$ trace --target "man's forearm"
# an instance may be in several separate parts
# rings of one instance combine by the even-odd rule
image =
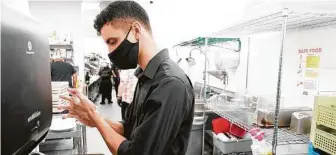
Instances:
[[[123,124],[120,124],[122,123],[112,121],[106,118],[103,119],[109,124],[109,125],[112,129],[120,135],[124,136],[124,129]]]
[[[120,145],[126,139],[115,131],[105,119],[98,115],[94,112],[92,112],[89,114],[90,116],[94,122],[96,127],[101,134],[111,153],[117,155],[117,152]],[[113,124],[113,126],[115,125],[119,126],[117,124]]]

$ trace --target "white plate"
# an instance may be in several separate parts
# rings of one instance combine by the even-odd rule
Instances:
[[[58,118],[53,118],[52,123],[50,129],[52,131],[56,132],[60,132],[69,131],[75,128],[76,126],[75,119],[70,118],[66,119]]]

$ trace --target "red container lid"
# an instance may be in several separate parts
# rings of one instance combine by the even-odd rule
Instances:
[[[216,134],[222,133],[226,133],[229,132],[230,128],[230,122],[227,120],[223,118],[216,118],[218,119],[213,119],[212,122],[213,132]]]

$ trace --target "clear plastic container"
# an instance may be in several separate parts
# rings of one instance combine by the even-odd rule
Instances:
[[[251,148],[253,155],[272,155],[271,145],[267,143],[264,139],[265,133],[259,129],[255,128],[257,129],[252,129],[248,132],[251,134],[252,143]]]

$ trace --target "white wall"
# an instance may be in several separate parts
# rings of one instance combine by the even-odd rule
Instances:
[[[101,37],[97,36],[88,36],[84,38],[84,46],[83,44],[84,51],[83,49],[84,55],[87,55],[91,53],[97,53],[101,55],[103,57],[107,59],[108,51],[107,45],[106,45]]]
[[[166,47],[170,47],[182,41],[188,40],[200,36],[207,35],[218,30],[231,23],[238,20],[242,17],[245,6],[244,1],[234,1],[212,0],[157,0],[151,5],[148,1],[144,0],[140,0],[140,4],[145,8],[149,15],[153,29],[153,33],[155,38],[160,45]]]
[[[198,82],[203,84],[204,59],[204,55],[199,52],[198,50],[194,50],[191,55],[195,60],[197,65],[190,67],[186,61],[185,58],[189,57],[190,51],[197,47],[175,47],[170,50],[170,55],[173,60],[176,61],[178,60],[176,52],[178,53],[178,57],[183,59],[179,64],[179,65],[186,73],[190,78],[193,83]],[[229,82],[225,89],[232,91],[244,92],[245,90],[246,63],[246,57],[247,53],[246,46],[248,44],[242,44],[242,49],[240,53],[240,64],[236,71],[228,71],[229,77]],[[207,54],[209,62],[207,68],[208,71],[212,71],[216,70],[215,63],[215,57],[218,56],[217,53],[218,48],[209,48]],[[216,78],[208,74],[207,79],[209,79],[209,85],[214,86],[220,88],[224,88],[223,82]],[[242,40],[243,43],[247,42],[247,40]],[[205,51],[204,47],[202,50]]]
[[[282,91],[282,97],[284,97],[284,106],[313,106],[313,96],[311,96],[308,102],[302,100],[302,91],[296,86],[298,78],[297,72],[300,59],[299,60],[298,49],[323,48],[323,52],[321,54],[321,60],[319,72],[320,72],[318,79],[319,82],[318,87],[319,90],[336,91],[336,68],[335,70],[336,64],[334,59],[336,55],[336,46],[332,43],[336,38],[336,28],[321,28],[317,29],[304,31],[292,32],[287,33],[285,44],[285,49],[283,57]],[[278,75],[278,71],[280,48],[280,33],[274,33],[272,34],[264,34],[251,36],[251,48],[249,69],[248,92],[255,95],[260,95],[269,99],[270,101],[275,102]],[[245,75],[241,74],[240,76],[236,75],[236,89],[244,89],[239,85],[245,81]]]
[[[288,32],[285,41],[285,48],[283,56],[282,89],[282,95],[283,99],[282,103],[284,107],[295,106],[313,106],[313,96],[308,97],[308,100],[303,100],[302,95],[302,89],[299,89],[296,85],[299,78],[297,74],[298,68],[300,61],[298,51],[299,49],[322,48],[318,81],[318,90],[325,91],[336,91],[336,51],[336,47],[333,42],[336,38],[336,28],[320,28],[309,30],[292,32]],[[274,104],[276,100],[279,61],[281,37],[281,33],[271,33],[259,34],[250,36],[251,41],[250,48],[250,58],[247,93],[254,95],[259,95],[268,99],[270,104]],[[203,55],[196,51],[191,54],[197,61],[196,66],[190,67],[184,59],[189,56],[190,47],[179,47],[170,50],[170,56],[177,62],[176,49],[178,53],[178,57],[183,58],[183,61],[178,65],[189,75],[193,82],[202,82],[204,65],[204,59]],[[246,38],[242,38],[241,62],[235,74],[230,76],[229,85],[226,89],[240,93],[245,92],[246,69],[248,40]],[[224,88],[223,83],[210,75],[210,85]],[[214,59],[214,52],[210,50],[208,54],[211,67],[208,69],[213,69],[213,64],[211,63]]]
[[[28,0],[3,0],[4,4],[8,7],[12,8],[26,15],[30,16],[30,11],[29,9]]]
[[[318,86],[318,90],[336,91],[336,82],[333,80],[336,79],[336,61],[333,60],[336,56],[335,47],[332,42],[335,38],[336,28],[322,28],[318,29],[295,32],[288,32],[285,43],[285,49],[283,63],[282,86],[282,101],[284,106],[297,106],[301,105],[306,106],[313,106],[313,96],[304,101],[302,97],[302,91],[296,85],[298,80],[297,75],[299,60],[297,50],[303,48],[323,48],[323,52],[321,54],[321,67],[319,71]],[[251,40],[248,86],[247,93],[254,95],[259,95],[267,98],[270,102],[275,103],[276,97],[280,49],[281,33],[267,33],[265,34],[259,34],[250,36]],[[234,90],[237,92],[244,92],[245,88],[247,47],[247,38],[242,38],[242,61],[235,74],[229,80],[229,86],[225,89]],[[304,7],[302,7],[302,2],[297,2],[293,3],[284,3],[277,6],[278,9],[287,6],[299,11],[305,10],[334,12],[336,6],[335,2],[331,3],[327,3],[315,2]],[[253,6],[262,10],[261,13],[252,8],[248,8],[245,11],[245,18],[258,17],[258,16],[268,14],[275,11],[274,7],[267,7],[267,5],[262,5],[260,6]],[[191,78],[197,81],[202,81],[203,61],[202,59],[197,63],[202,64],[191,69],[185,64],[180,65],[186,72],[190,74]],[[223,87],[223,85],[218,81],[210,79],[210,81],[216,81],[212,84],[219,87]],[[183,57],[191,50],[185,49],[181,51]],[[175,50],[170,55],[175,56]],[[212,32],[216,32],[216,30],[212,28]]]
[[[285,76],[283,88],[285,89],[284,94],[285,98],[294,98],[293,104],[299,101],[299,97],[302,93],[299,89],[295,89],[295,85],[298,80],[293,77],[297,77],[297,67],[299,64],[298,49],[322,48],[323,50],[320,54],[320,65],[318,81],[319,82],[318,87],[319,90],[335,91],[336,89],[336,73],[335,67],[336,67],[335,59],[336,53],[336,46],[334,45],[334,41],[336,38],[336,28],[320,28],[320,29],[304,31],[300,32],[289,33],[288,38],[286,41],[287,45],[286,50],[284,64],[284,72]],[[308,103],[301,103],[302,104],[310,104]],[[287,103],[291,105],[291,102]]]
[[[74,49],[75,53],[74,54],[75,64],[79,66],[79,75],[80,79],[84,79],[83,48],[83,37],[84,39],[83,31],[81,11],[81,1],[29,1],[29,4],[31,15],[35,17],[38,21],[42,23],[49,32],[55,31],[62,33],[67,33],[72,32],[74,39]]]
[[[275,98],[274,94],[276,93],[276,87],[278,62],[280,45],[280,33],[273,33],[271,34],[265,34],[253,36],[250,37],[250,56],[249,61],[250,61],[249,65],[248,86],[248,93],[251,93],[255,95],[270,96]]]

